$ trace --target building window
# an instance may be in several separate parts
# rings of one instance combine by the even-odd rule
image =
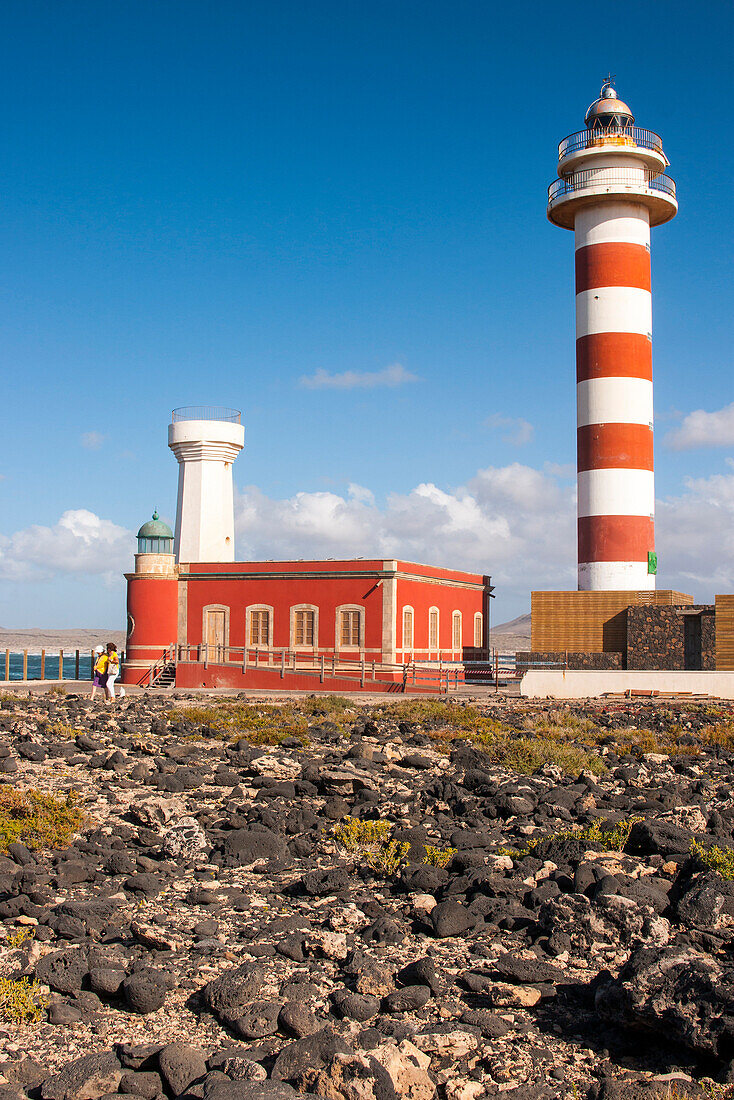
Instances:
[[[439,643],[439,612],[437,608],[431,608],[429,612],[429,650],[437,650]]]
[[[475,613],[474,618],[474,646],[481,649],[483,640],[483,617],[481,613]]]
[[[269,620],[270,618],[268,610],[250,610],[250,645],[257,646],[269,646]]]
[[[173,539],[166,537],[143,537],[138,539],[138,553],[143,554],[162,554],[169,555],[173,553]]]
[[[245,607],[245,644],[248,648],[253,647],[273,647],[273,607],[269,605],[256,604]]]
[[[413,608],[405,607],[403,611],[403,649],[413,649]]]
[[[462,616],[460,611],[454,611],[452,617],[452,646],[454,650],[459,650],[462,646]]]
[[[291,643],[292,647],[316,648],[317,642],[317,620],[315,608],[298,607],[292,609],[292,620]]]
[[[339,641],[341,647],[359,647],[360,643],[360,620],[361,618],[359,610],[342,610],[340,613],[340,626]]]

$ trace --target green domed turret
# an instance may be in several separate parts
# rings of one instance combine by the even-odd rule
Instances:
[[[152,519],[143,524],[138,532],[138,553],[173,554],[173,533],[170,527],[160,520],[156,509],[153,514]]]

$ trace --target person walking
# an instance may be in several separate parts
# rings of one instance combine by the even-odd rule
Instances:
[[[110,642],[106,646],[107,654],[106,704],[109,705],[115,701],[115,682],[120,672],[120,663],[115,644]]]
[[[97,646],[94,651],[95,655],[95,660],[93,670],[93,685],[91,695],[91,700],[94,700],[98,688],[102,689],[102,694],[106,695],[107,672],[108,660],[106,652],[102,646]]]

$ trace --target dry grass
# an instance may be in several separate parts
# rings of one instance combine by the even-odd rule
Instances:
[[[344,697],[327,695],[274,705],[251,704],[234,701],[179,707],[168,712],[169,721],[186,722],[193,728],[187,736],[220,736],[227,739],[245,739],[253,744],[274,745],[292,736],[307,745],[309,726],[331,721],[340,732],[346,732],[357,714],[394,724],[409,723],[427,735],[439,751],[449,753],[455,744],[464,741],[482,750],[495,765],[529,775],[548,763],[559,767],[566,774],[575,775],[584,769],[602,775],[606,769],[601,749],[606,748],[639,758],[654,752],[664,755],[697,755],[703,750],[734,750],[734,723],[730,708],[713,705],[687,708],[694,715],[710,720],[698,730],[691,730],[671,712],[663,712],[662,730],[631,726],[614,729],[599,724],[592,715],[562,706],[517,710],[464,705],[444,699],[403,700],[357,708]]]
[[[404,713],[400,713],[402,705],[395,707],[397,720],[410,720],[423,727],[438,749],[447,752],[458,742],[465,741],[480,749],[492,763],[525,774],[532,774],[546,764],[557,765],[565,774],[577,774],[585,769],[600,775],[605,769],[604,762],[594,746],[584,743],[594,725],[589,721],[565,721],[559,716],[550,716],[528,728],[519,729],[476,707],[431,701],[430,703],[416,702],[406,704]]]
[[[171,709],[166,713],[170,722],[184,722],[207,729],[198,731],[201,736],[218,736],[230,740],[245,740],[254,745],[276,745],[288,738],[298,738],[304,746],[309,743],[309,725],[332,721],[342,733],[355,713],[346,699],[335,694],[274,705],[244,703],[239,701],[226,701],[204,705],[187,705]]]
[[[61,740],[73,740],[79,735],[84,733],[83,728],[66,723],[62,721],[58,721],[47,724],[45,731],[46,735]]]

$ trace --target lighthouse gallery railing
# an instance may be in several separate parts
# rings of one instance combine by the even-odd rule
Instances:
[[[613,146],[624,144],[652,150],[664,157],[662,141],[659,135],[646,129],[631,126],[623,128],[596,129],[592,130],[586,129],[567,136],[559,143],[558,150],[559,160],[582,149],[595,149],[606,144]]]
[[[561,197],[593,187],[627,187],[640,189],[644,187],[650,190],[662,192],[676,198],[676,185],[669,176],[631,168],[618,170],[602,168],[595,168],[579,172],[565,178],[555,180],[548,188],[548,200],[550,204]]]

